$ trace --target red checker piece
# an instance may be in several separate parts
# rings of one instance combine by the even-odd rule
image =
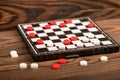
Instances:
[[[66,59],[59,59],[58,63],[61,64],[65,64],[66,63]]]
[[[51,28],[50,25],[45,25],[44,29],[45,28],[46,29],[50,29]]]
[[[53,64],[52,67],[53,70],[59,70],[60,68],[60,64]]]
[[[68,39],[65,39],[63,43],[66,45],[68,45],[72,42]]]
[[[62,27],[66,27],[66,24],[64,23],[60,23],[60,25],[58,26]]]
[[[33,29],[33,27],[31,26],[29,26],[25,29],[28,31],[34,30]]]
[[[69,19],[64,22],[66,23],[71,23],[73,22]]]
[[[78,38],[76,36],[72,36],[70,39],[73,41],[76,41]]]
[[[56,21],[55,20],[51,20],[49,23],[52,25],[56,25]]]
[[[34,33],[29,33],[28,36],[29,38],[33,38],[37,35]]]
[[[87,27],[90,28],[94,27],[94,24],[93,23],[89,23]]]
[[[38,44],[43,44],[43,40],[41,39],[39,39],[35,42]]]

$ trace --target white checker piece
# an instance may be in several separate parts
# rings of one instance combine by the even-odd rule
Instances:
[[[83,35],[88,36],[93,34],[89,32],[88,32],[87,33],[83,33]]]
[[[80,66],[84,66],[84,67],[88,65],[88,62],[85,60],[81,60],[80,62]]]
[[[24,24],[23,27],[25,29],[29,26],[33,26],[30,24]]]
[[[72,49],[77,48],[75,45],[66,45],[67,49]]]
[[[82,48],[84,47],[83,43],[79,43],[78,42],[77,47]]]
[[[83,43],[80,41],[72,41],[72,43],[77,45],[77,47],[80,47],[78,48],[83,47]]]
[[[48,47],[46,48],[50,51],[54,51],[59,49],[56,47]]]
[[[87,37],[84,36],[78,37],[79,40],[82,40]]]
[[[100,40],[96,39],[90,39],[91,42],[95,45],[100,45]]]
[[[27,69],[27,65],[28,67],[27,63],[20,63],[19,66],[20,69]]]
[[[31,62],[30,67],[36,69],[39,67],[39,64],[37,63],[32,63]]]
[[[28,31],[26,32],[27,34],[32,33],[37,34],[36,31]]]
[[[89,36],[88,34],[88,38],[94,38],[96,36],[94,34],[90,34]]]
[[[89,39],[87,38],[83,38],[82,41],[85,42],[89,42]]]
[[[89,32],[85,33],[82,34],[86,36],[89,38],[94,38],[94,34],[93,34]]]
[[[45,43],[45,44],[50,47],[55,45],[53,43],[51,40],[47,40],[43,42]]]
[[[18,54],[17,51],[13,50],[10,51],[11,58],[18,58]]]
[[[104,45],[109,45],[113,43],[110,41],[102,41],[101,43]]]
[[[106,56],[101,56],[100,59],[100,61],[104,62],[108,61],[108,57]]]
[[[80,23],[82,22],[78,19],[74,19],[73,18],[72,23],[77,24],[75,23]]]
[[[44,29],[41,27],[34,27],[35,32],[36,31],[40,31]]]
[[[89,42],[89,39],[87,37],[83,36],[82,37],[78,37],[80,41],[81,40],[84,42]]]
[[[65,50],[66,46],[64,45],[59,45],[58,48],[62,50]]]
[[[54,46],[53,42],[49,42],[48,41],[47,46],[50,47]]]

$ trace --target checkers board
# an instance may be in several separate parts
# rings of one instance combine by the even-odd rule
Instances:
[[[59,20],[55,20],[40,22],[28,23],[18,24],[18,31],[26,44],[35,62],[36,61],[40,61],[56,59],[63,58],[72,58],[76,57],[93,55],[98,54],[109,53],[118,52],[119,50],[119,44],[114,40],[107,34],[92,20],[88,17],[85,17],[81,18],[65,19]]]

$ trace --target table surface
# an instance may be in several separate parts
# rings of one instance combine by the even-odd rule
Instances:
[[[57,62],[57,60],[46,61],[40,62],[36,62],[41,66],[37,69],[30,69],[30,63],[34,62],[31,57],[28,50],[25,45],[18,33],[16,29],[18,23],[19,24],[20,23],[42,21],[54,19],[58,19],[71,18],[88,16],[92,18],[98,25],[100,25],[103,30],[119,43],[120,43],[120,1],[118,0],[67,0],[69,1],[63,0],[12,0],[1,0],[0,3],[0,79],[3,80],[55,80],[110,80],[120,80],[120,52],[107,54],[103,54],[90,56],[83,57],[70,59],[67,59],[67,63],[63,65],[61,65],[61,69],[56,71],[51,69],[51,65]],[[12,50],[17,50],[20,57],[16,59],[12,59],[8,53]],[[25,61],[28,65],[28,69],[22,70],[18,67],[19,63],[20,63]],[[105,55],[109,57],[109,61],[107,62],[100,62],[99,59],[101,55]],[[82,60],[87,60],[88,62],[88,66],[86,67],[79,66],[79,61]]]

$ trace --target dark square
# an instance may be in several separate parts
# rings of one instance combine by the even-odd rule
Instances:
[[[84,18],[80,19],[80,21],[85,22],[85,21],[89,21],[89,19],[87,18]]]
[[[76,27],[70,27],[71,30],[76,29],[78,28]]]
[[[53,31],[61,31],[61,29],[53,29]]]
[[[46,48],[42,48],[37,50],[40,52],[47,52],[49,50]]]
[[[99,38],[100,41],[105,41],[110,39],[104,38]]]
[[[35,45],[36,45],[36,42],[33,42],[31,39],[32,44]]]
[[[90,32],[86,29],[82,29],[81,32]]]
[[[48,36],[55,36],[55,33],[47,33]]]
[[[76,36],[85,36],[81,33],[75,33]]]
[[[33,27],[37,27],[41,25],[38,24],[32,24]]]
[[[49,40],[49,38],[47,37],[39,37],[43,40]]]
[[[65,34],[74,34],[70,31],[64,31]]]
[[[61,42],[61,40],[59,39],[55,40],[51,40],[54,42],[52,43]]]
[[[38,31],[35,32],[39,33],[44,33],[44,31],[42,30]]]
[[[101,34],[101,32],[99,31],[95,31],[97,32],[91,32],[96,35],[98,34]]]
[[[82,25],[82,23],[75,23],[76,26]]]
[[[67,38],[67,36],[65,35],[58,35],[59,38]]]

